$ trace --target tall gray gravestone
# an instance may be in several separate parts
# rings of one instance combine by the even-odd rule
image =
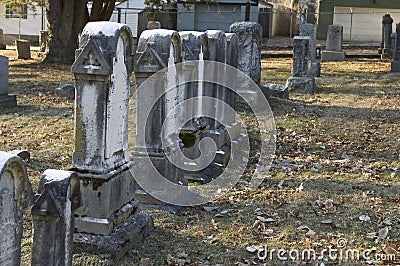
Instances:
[[[2,50],[6,49],[6,46],[3,42],[3,29],[0,28],[0,50]]]
[[[78,178],[76,173],[67,171],[48,169],[43,174],[39,184],[38,193],[40,194],[32,208],[31,212],[33,223],[33,239],[31,265],[47,265],[72,266],[74,222],[74,213],[77,208],[81,206],[80,197],[80,187]]]
[[[326,45],[326,50],[321,52],[321,61],[343,61],[345,58],[345,52],[342,51],[343,35],[343,26],[339,25],[329,25],[328,29]]]
[[[72,161],[72,170],[77,173],[80,183],[82,206],[76,211],[75,220],[76,233],[73,240],[83,248],[92,246],[113,254],[117,257],[124,254],[130,246],[142,238],[152,229],[152,219],[147,215],[137,212],[138,201],[134,199],[136,185],[129,169],[131,165],[127,150],[128,142],[128,103],[130,91],[130,76],[133,69],[133,41],[131,31],[126,25],[110,22],[90,22],[83,29],[72,70],[74,74],[76,91],[75,108],[75,146]]]
[[[392,56],[392,43],[391,39],[392,29],[393,20],[390,15],[391,14],[385,14],[382,19],[382,39],[380,44],[380,48],[378,49],[378,53],[381,54],[381,59],[391,58]]]
[[[261,75],[261,60],[262,38],[262,28],[260,24],[253,22],[239,22],[233,23],[230,27],[230,32],[235,33],[237,36],[239,41],[238,56],[238,69],[247,74],[256,84],[260,85]],[[238,88],[241,94],[246,94],[251,101],[257,102],[258,95],[254,92],[247,89],[249,87],[245,80],[238,80],[240,86]],[[239,97],[238,99],[240,102],[241,100]]]
[[[9,71],[9,61],[8,57],[2,56],[0,54],[0,108],[5,107],[13,107],[17,106],[17,104],[16,95],[9,95],[8,92]]]
[[[176,125],[179,125],[179,113],[172,111],[179,101],[184,99],[184,90],[180,90],[176,87],[178,77],[175,72],[175,64],[182,62],[181,42],[178,32],[171,30],[161,29],[145,30],[140,36],[134,64],[137,89],[137,108],[136,139],[133,157],[135,175],[139,178],[144,178],[152,176],[153,169],[149,169],[146,164],[149,157],[154,166],[161,175],[170,181],[176,184],[182,184],[186,183],[178,169],[168,160],[167,155],[174,157],[183,146],[182,142],[179,138],[179,130]],[[150,204],[165,205],[141,188],[138,188],[135,192],[135,197],[143,204]],[[151,194],[153,195],[173,192],[165,191],[165,187],[155,187]],[[157,72],[158,76],[150,77]]]
[[[302,93],[313,93],[315,86],[315,81],[314,77],[309,77],[309,46],[310,36],[295,36],[293,40],[293,55],[292,76],[288,79],[286,84],[290,91],[294,91]]]
[[[395,41],[394,53],[393,60],[391,63],[391,72],[400,72],[400,23],[398,24],[396,24]]]
[[[309,58],[311,63],[310,70],[309,68],[310,74],[309,72],[310,77],[318,77],[320,76],[321,66],[319,60],[316,59],[316,24],[306,23],[304,24],[300,24],[299,27],[300,32],[300,36],[309,36],[310,38],[309,54]]]
[[[22,219],[24,210],[30,206],[33,202],[33,192],[27,176],[26,168],[25,164],[20,157],[4,152],[0,151],[0,234],[3,241],[0,242],[0,265],[9,266],[16,266],[20,265],[21,259],[21,242],[23,230],[23,223]]]

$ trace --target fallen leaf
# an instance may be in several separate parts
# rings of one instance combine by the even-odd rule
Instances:
[[[383,239],[385,239],[387,237],[389,229],[388,227],[385,227],[381,229],[378,231],[378,238]]]
[[[316,232],[310,229],[306,234],[306,236],[308,236],[312,237],[316,235]]]
[[[303,188],[303,183],[301,183],[297,189],[296,187],[296,192],[301,192],[302,191],[304,187]]]
[[[218,209],[218,207],[214,206],[203,206],[203,209],[207,212],[213,211]]]
[[[397,250],[390,246],[388,246],[382,250],[386,253],[384,254],[390,255],[394,255],[392,254],[396,255],[398,253]]]
[[[384,220],[383,223],[384,224],[389,226],[393,224],[392,223],[390,220]]]
[[[326,219],[328,220],[322,220],[321,223],[324,224],[331,224],[334,222],[330,219]]]
[[[199,238],[204,236],[204,232],[200,230],[198,231],[197,231],[192,235],[195,237]]]
[[[257,216],[257,219],[264,223],[269,222],[275,222],[277,221],[273,218],[266,218],[262,216]]]

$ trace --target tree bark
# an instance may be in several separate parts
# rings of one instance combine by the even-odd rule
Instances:
[[[81,32],[88,21],[108,21],[112,15],[115,4],[115,0],[93,0],[92,8],[90,16],[88,10],[86,0],[48,0],[46,6],[47,19],[48,23],[49,38],[48,49],[45,58],[42,62],[53,63],[73,63],[75,56],[75,51],[78,46],[78,37]]]

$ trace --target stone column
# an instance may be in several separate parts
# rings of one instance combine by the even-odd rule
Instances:
[[[378,53],[381,54],[381,58],[383,59],[392,57],[392,45],[391,40],[392,28],[393,20],[390,15],[391,14],[385,14],[382,19],[382,39]]]
[[[395,41],[394,53],[393,60],[391,63],[391,72],[400,72],[400,23],[398,24],[396,24]]]
[[[304,93],[312,93],[315,87],[315,81],[313,77],[309,77],[309,71],[308,67],[309,63],[309,46],[310,36],[295,36],[293,40],[293,57],[292,76],[287,81],[287,86],[289,90]]]
[[[235,22],[230,27],[230,31],[236,34],[239,40],[238,57],[238,69],[248,75],[256,84],[260,85],[261,75],[261,68],[262,28],[258,23],[252,22]],[[243,80],[238,80],[239,84],[238,90],[240,90],[241,94],[247,94],[252,101],[257,102],[258,96],[256,92],[250,91],[248,89],[248,84]],[[238,98],[239,102],[242,99]]]
[[[328,29],[326,45],[326,51],[322,51],[321,56],[321,61],[343,61],[345,58],[345,54],[342,50],[343,34],[343,26],[339,25],[329,25]]]
[[[308,36],[310,37],[310,41],[309,58],[311,62],[310,73],[309,72],[310,77],[319,77],[321,68],[320,62],[316,59],[316,28],[315,24],[307,23],[303,24],[300,24],[299,27],[300,32],[300,36]]]
[[[110,22],[90,22],[84,28],[81,37],[79,47],[76,51],[76,58],[71,70],[74,74],[76,91],[75,108],[75,147],[72,162],[72,170],[78,173],[83,206],[76,211],[75,226],[77,232],[74,241],[84,247],[94,246],[117,256],[126,251],[125,246],[129,247],[133,243],[131,239],[141,239],[152,228],[152,221],[150,217],[140,218],[137,209],[138,202],[134,198],[136,185],[129,169],[131,165],[127,152],[128,124],[128,103],[130,91],[130,77],[132,70],[133,41],[131,31],[126,25]]]
[[[179,115],[176,111],[171,114],[170,111],[182,98],[183,94],[179,94],[179,89],[175,87],[167,88],[177,84],[177,74],[172,72],[176,71],[174,64],[182,62],[181,51],[181,43],[179,35],[175,30],[156,29],[154,30],[147,30],[142,33],[139,39],[135,60],[135,69],[136,83],[138,87],[137,94],[137,106],[136,141],[133,156],[134,163],[138,178],[144,178],[152,176],[152,169],[148,169],[146,165],[147,157],[150,157],[153,164],[162,176],[174,183],[185,182],[181,178],[178,169],[169,162],[167,155],[172,156],[182,147],[182,143],[179,137],[179,130],[177,126],[179,123]],[[139,188],[135,193],[137,199],[144,204],[151,204],[164,205],[164,203],[159,201],[151,196],[143,190]],[[170,193],[162,187],[158,187],[151,193],[154,194]],[[156,76],[150,77],[156,73]]]
[[[73,172],[49,169],[44,172],[40,181],[38,191],[40,195],[33,206],[31,211],[33,222],[33,230],[34,228],[32,251],[32,261],[31,265],[51,265],[72,266],[73,244],[74,222],[73,216],[76,208],[80,207],[81,203],[80,199],[79,182],[77,175]]]
[[[0,234],[3,241],[0,242],[0,265],[20,265],[21,257],[21,242],[23,231],[23,213],[25,209],[32,205],[33,201],[33,192],[28,178],[25,164],[20,157],[4,152],[0,151]]]
[[[13,107],[17,106],[17,104],[16,95],[9,95],[8,93],[9,67],[9,61],[8,57],[2,56],[0,56],[0,108],[5,107]]]

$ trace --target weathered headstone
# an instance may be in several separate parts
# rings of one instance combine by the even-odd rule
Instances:
[[[380,44],[380,48],[378,49],[378,53],[381,54],[381,58],[383,59],[392,57],[392,44],[391,40],[392,28],[393,20],[390,15],[391,14],[385,14],[382,19],[382,39]]]
[[[339,25],[329,25],[328,29],[326,45],[326,50],[321,52],[321,61],[343,61],[345,58],[345,52],[342,51],[343,33],[343,26]]]
[[[33,238],[31,265],[47,265],[72,266],[74,222],[74,212],[81,204],[79,186],[79,181],[76,173],[67,171],[48,169],[43,174],[39,184],[38,192],[40,195],[33,206],[31,211],[34,231]]]
[[[9,61],[8,57],[2,56],[0,54],[0,108],[5,107],[13,107],[17,106],[17,104],[16,95],[9,95],[8,92],[9,71]]]
[[[393,60],[391,63],[391,72],[400,72],[400,23],[396,25],[395,39],[395,43]]]
[[[23,222],[22,220],[24,209],[28,208],[33,202],[33,192],[29,181],[27,175],[25,163],[17,156],[4,152],[0,151],[0,234],[3,240],[0,243],[0,265],[11,266],[20,265],[21,257],[21,242],[23,230]]]
[[[31,43],[27,40],[16,40],[17,54],[17,58],[20,59],[31,59],[30,44]]]
[[[310,41],[309,58],[311,62],[311,65],[309,70],[310,72],[310,77],[319,77],[320,75],[321,67],[320,63],[316,58],[316,28],[315,24],[307,23],[303,24],[300,24],[299,27],[300,32],[300,36],[308,36],[310,37]]]
[[[292,76],[287,81],[286,85],[290,91],[294,91],[302,93],[313,93],[315,86],[315,81],[314,77],[309,77],[309,46],[310,36],[295,36],[293,40],[293,55]]]
[[[261,64],[262,32],[262,28],[260,24],[253,22],[235,22],[230,27],[230,31],[236,34],[239,40],[238,59],[238,69],[249,75],[251,79],[258,84],[260,84],[261,74]]]
[[[230,27],[230,31],[236,34],[239,40],[238,59],[238,69],[248,75],[256,84],[260,85],[261,75],[261,69],[262,27],[258,23],[252,22],[235,22]],[[244,78],[243,80],[238,80],[239,84],[238,89],[242,95],[247,95],[250,100],[254,102],[257,102],[258,97],[257,93],[248,90],[249,85]],[[237,101],[243,101],[239,96]]]
[[[182,143],[179,137],[179,129],[173,126],[179,124],[178,118],[169,113],[183,95],[179,94],[179,90],[175,87],[177,83],[177,75],[167,72],[175,70],[174,64],[182,62],[181,51],[181,42],[178,32],[172,30],[158,29],[154,30],[146,30],[140,35],[134,65],[137,88],[137,106],[136,141],[133,156],[135,176],[138,178],[150,176],[153,169],[149,169],[146,164],[149,156],[153,164],[160,174],[175,184],[181,183],[185,183],[177,168],[170,163],[166,155],[172,156],[182,147]],[[143,189],[140,188],[135,191],[135,196],[142,204],[152,204],[163,205],[163,203],[151,196]],[[153,194],[170,193],[165,191],[163,187],[154,188]],[[157,72],[160,74],[156,77],[150,77]],[[163,124],[166,130],[163,132]],[[167,114],[171,115],[167,119]]]
[[[48,47],[49,35],[49,31],[47,30],[41,30],[39,33],[39,47],[41,52],[45,52],[46,51]]]
[[[74,241],[84,247],[96,247],[113,254],[117,257],[123,255],[132,244],[144,237],[152,227],[151,217],[137,213],[138,203],[134,196],[136,186],[129,169],[131,163],[127,154],[128,120],[128,103],[130,91],[130,76],[133,69],[132,65],[133,43],[131,31],[126,25],[109,22],[90,22],[84,28],[81,37],[79,47],[76,51],[76,58],[71,70],[74,74],[76,91],[75,108],[75,147],[72,162],[72,170],[76,172],[80,181],[80,188],[82,199],[82,207],[76,211],[75,226],[77,233],[74,237]]]
[[[6,46],[3,42],[3,29],[0,28],[0,50],[2,50],[6,49]]]

